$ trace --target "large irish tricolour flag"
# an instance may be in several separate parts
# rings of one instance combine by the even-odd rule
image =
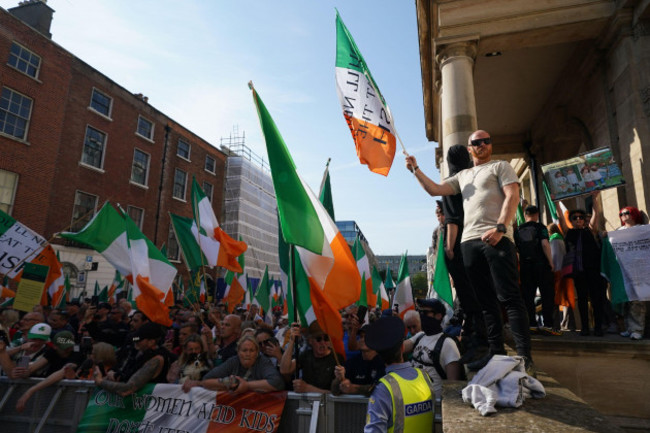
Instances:
[[[171,325],[167,307],[163,302],[168,291],[171,291],[172,283],[177,271],[175,267],[169,262],[150,240],[146,238],[131,219],[126,215],[121,215],[107,202],[102,208],[82,230],[76,233],[67,232],[61,233],[62,237],[86,244],[102,254],[106,260],[131,282],[133,286],[133,296],[139,310],[145,313],[152,321],[166,325]]]
[[[336,75],[336,83],[337,91],[344,115],[353,137],[360,162],[368,166],[371,171],[387,176],[391,167],[396,149],[396,132],[390,111],[373,78],[367,65],[351,35],[337,12],[336,23],[337,32]]]

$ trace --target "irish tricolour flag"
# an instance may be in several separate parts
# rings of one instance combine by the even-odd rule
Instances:
[[[167,306],[163,303],[166,293],[171,290],[173,280],[177,272],[176,268],[169,262],[150,240],[146,238],[131,219],[126,215],[121,215],[107,202],[102,208],[82,230],[76,233],[64,232],[60,236],[88,245],[103,255],[105,259],[132,283],[133,297],[139,310],[144,312],[152,321],[169,326],[172,322],[169,318]]]
[[[403,319],[406,311],[415,309],[415,306],[413,298],[412,287],[408,267],[407,252],[401,258],[398,275],[398,280],[393,302],[393,307],[397,306],[399,316]]]
[[[355,260],[345,240],[325,208],[309,187],[298,174],[297,169],[286,145],[276,125],[266,107],[252,85],[253,94],[266,144],[277,203],[279,224],[282,238],[286,243],[295,245],[294,257],[289,257],[296,269],[296,286],[305,288],[304,304],[297,300],[296,304],[307,308],[307,297],[311,302],[311,306],[321,327],[333,340],[342,339],[343,333],[339,310],[356,302],[359,298],[361,283]],[[301,275],[305,277],[306,287],[299,284]]]
[[[207,390],[201,387],[193,387],[185,394],[180,385],[170,384],[146,384],[134,394],[122,397],[99,388],[94,389],[82,418],[77,427],[77,433],[116,433],[120,432],[163,433],[189,432],[194,433],[229,432],[260,432],[275,433],[279,427],[287,393],[283,392],[234,394]]]
[[[197,182],[193,177],[192,192],[192,206],[194,214],[194,224],[192,231],[197,243],[208,261],[205,264],[211,267],[218,266],[237,272],[243,272],[236,258],[247,250],[247,245],[242,241],[238,241],[232,238],[226,233],[220,227],[211,203]]]
[[[336,23],[337,32],[336,75],[336,86],[343,113],[355,143],[357,154],[361,163],[367,165],[371,171],[387,176],[391,167],[396,149],[396,132],[390,111],[373,78],[367,65],[351,35],[337,12]]]

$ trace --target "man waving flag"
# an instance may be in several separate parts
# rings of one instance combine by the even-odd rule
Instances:
[[[396,133],[390,111],[373,78],[368,67],[351,35],[337,12],[336,21],[337,34],[336,75],[336,86],[343,113],[355,143],[357,154],[361,163],[366,165],[373,172],[387,176],[391,167],[396,149]]]

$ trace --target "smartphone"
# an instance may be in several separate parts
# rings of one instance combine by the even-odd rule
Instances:
[[[30,356],[26,355],[23,355],[18,361],[16,365],[18,367],[24,368],[28,368],[29,366],[30,360]]]
[[[92,338],[87,336],[81,338],[80,351],[82,353],[90,353],[92,350]]]
[[[359,323],[361,325],[365,322],[365,318],[367,313],[368,308],[364,305],[360,305],[357,310],[357,314]]]

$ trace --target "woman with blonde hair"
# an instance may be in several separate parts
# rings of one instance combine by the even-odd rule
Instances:
[[[278,371],[267,357],[261,354],[259,344],[254,336],[246,335],[240,338],[237,343],[237,356],[232,357],[206,374],[202,381],[188,380],[183,385],[183,391],[188,392],[193,386],[201,386],[207,389],[219,391],[227,391],[238,394],[250,391],[263,392],[279,391],[284,389],[284,381]]]

